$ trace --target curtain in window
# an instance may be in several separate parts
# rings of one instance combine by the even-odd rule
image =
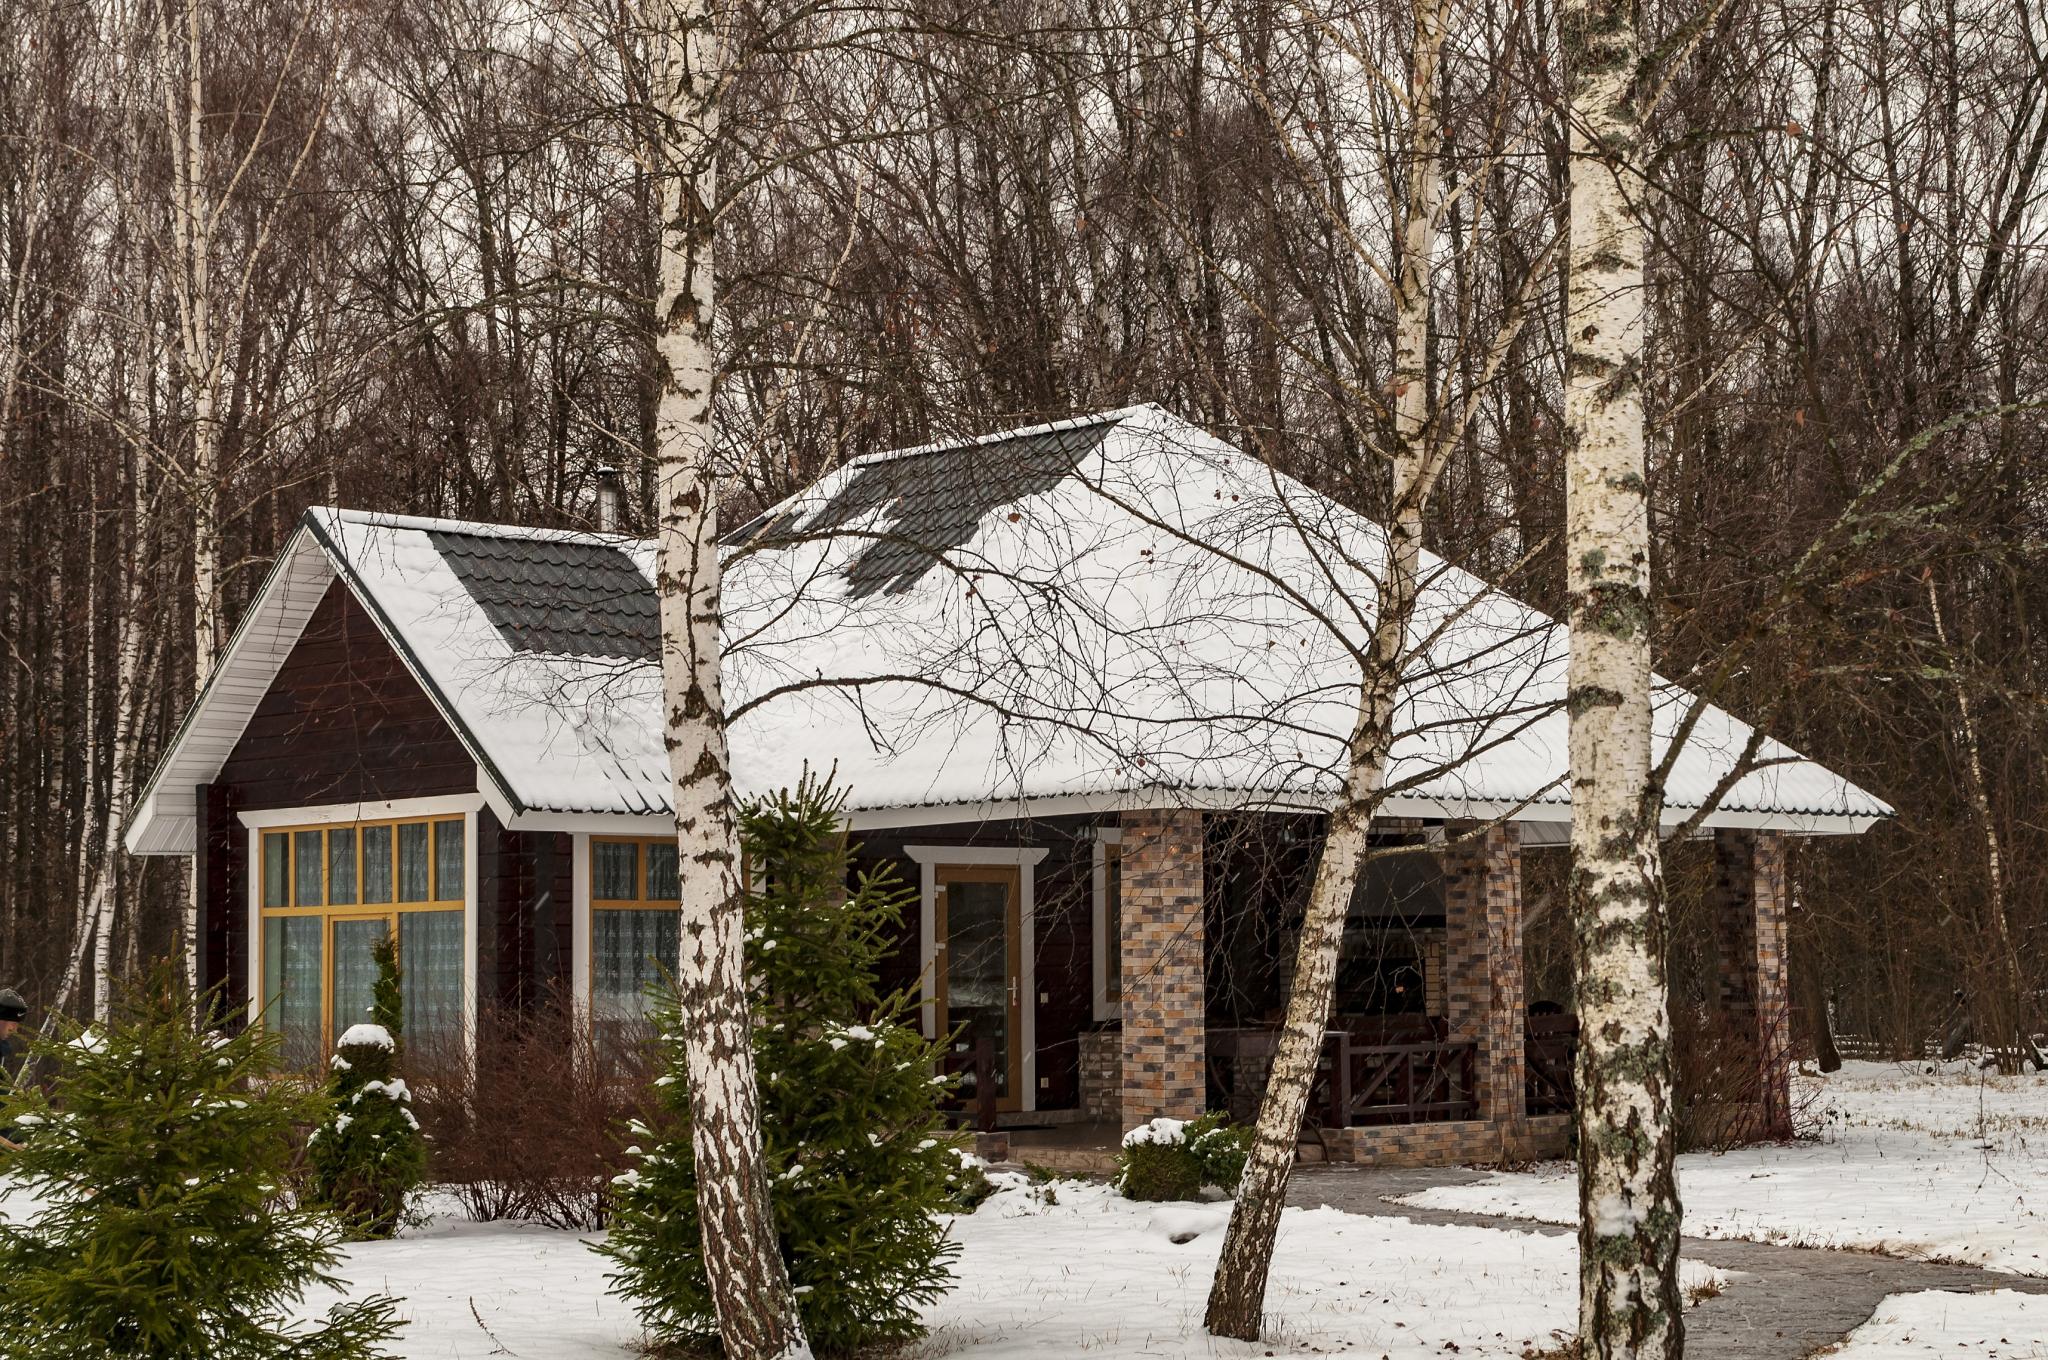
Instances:
[[[384,919],[339,919],[332,924],[332,1010],[333,1039],[337,1042],[350,1026],[368,1021],[377,973],[374,950],[385,935],[388,926]]]
[[[463,987],[463,912],[457,911],[403,912],[400,925],[401,987],[406,1041],[425,1053],[460,1041]]]
[[[465,899],[464,822],[457,820],[434,823],[436,889],[434,896],[436,901],[455,901]]]
[[[673,974],[677,963],[680,911],[656,910],[593,911],[594,970],[592,1000],[594,1015],[600,1023],[638,1020],[646,1013],[646,987]]]
[[[327,835],[328,879],[328,899],[331,904],[354,904],[356,899],[357,864],[356,859],[356,832],[353,827],[329,829]]]
[[[293,855],[295,885],[294,889],[295,905],[316,906],[323,904],[323,838],[320,830],[295,832]]]
[[[398,826],[398,880],[399,900],[403,902],[421,902],[430,900],[428,823],[405,823]]]
[[[284,1064],[296,1070],[316,1067],[323,1061],[321,1027],[323,922],[318,916],[272,917],[264,921],[264,979],[263,1000],[266,1023],[275,1027],[282,1037]]]
[[[389,825],[362,827],[361,833],[363,844],[362,901],[367,904],[392,902],[393,874],[392,847],[392,831]]]
[[[679,902],[678,847],[675,842],[663,843],[650,843],[646,848],[648,862],[647,873],[647,901]]]
[[[263,906],[272,908],[288,906],[290,884],[289,839],[286,833],[272,832],[263,835]]]
[[[593,896],[599,900],[633,901],[639,899],[638,858],[639,845],[631,843],[593,841]]]

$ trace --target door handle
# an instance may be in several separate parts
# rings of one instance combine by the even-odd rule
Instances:
[[[1020,1004],[1019,993],[1019,979],[1013,974],[1008,981],[1009,1003],[1011,1009],[1018,1009]]]

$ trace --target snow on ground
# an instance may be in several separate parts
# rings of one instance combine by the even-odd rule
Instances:
[[[1323,1209],[1285,1211],[1268,1292],[1268,1339],[1255,1345],[1213,1340],[1202,1329],[1202,1314],[1230,1205],[1133,1204],[1100,1185],[1059,1181],[1049,1195],[1033,1187],[1008,1188],[958,1225],[961,1285],[930,1314],[933,1335],[918,1356],[997,1360],[1054,1355],[1113,1357],[1359,1355],[1409,1357],[1472,1356],[1519,1356],[1528,1345],[1554,1345],[1553,1331],[1576,1329],[1575,1244],[1566,1238],[1461,1227],[1439,1227]],[[1689,1285],[1721,1278],[1710,1267],[1687,1263]]]
[[[1961,1064],[1854,1062],[1835,1075],[1795,1077],[1823,1122],[1819,1141],[1680,1157],[1679,1178],[1687,1231],[1698,1236],[1865,1249],[1903,1257],[1958,1262],[2011,1273],[2048,1277],[2048,1080],[2038,1075],[2002,1079]],[[1576,1187],[1571,1167],[1562,1165],[1423,1192],[1405,1201],[1421,1207],[1494,1213],[1558,1223],[1576,1221]]]
[[[1015,1177],[975,1214],[955,1219],[958,1287],[930,1310],[931,1336],[910,1353],[918,1360],[1084,1355],[1110,1360],[1165,1356],[1300,1356],[1344,1354],[1411,1360],[1447,1355],[1513,1357],[1575,1324],[1574,1244],[1566,1238],[1347,1215],[1335,1210],[1290,1210],[1285,1213],[1269,1295],[1270,1336],[1256,1345],[1211,1340],[1200,1319],[1229,1207],[1225,1204],[1134,1204],[1094,1183],[1063,1181],[1034,1187]],[[393,1349],[400,1360],[476,1360],[509,1352],[527,1360],[621,1360],[634,1355],[637,1324],[627,1303],[604,1293],[604,1263],[574,1234],[506,1224],[473,1224],[443,1219],[396,1241],[353,1246],[341,1271],[358,1294],[389,1292],[411,1323]],[[1709,1267],[1687,1263],[1689,1286],[1721,1278]],[[308,1311],[324,1311],[332,1296],[308,1300]]]
[[[2044,1360],[2048,1349],[2048,1296],[2006,1290],[1977,1294],[1931,1291],[1892,1296],[1882,1302],[1870,1320],[1856,1330],[1839,1349],[1826,1353],[1834,1360],[1925,1360],[1929,1357],[1983,1357],[1987,1360]]]

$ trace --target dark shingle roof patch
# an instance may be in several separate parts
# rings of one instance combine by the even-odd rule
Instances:
[[[1052,489],[1075,472],[1081,459],[1100,445],[1116,423],[1108,421],[1017,436],[907,452],[861,463],[828,502],[811,514],[800,511],[746,525],[732,537],[738,542],[789,540],[833,534],[857,525],[864,535],[847,569],[850,596],[908,591],[950,552],[972,539],[979,523],[994,509]]]
[[[659,615],[654,591],[627,553],[603,543],[495,536],[434,530],[428,537],[490,621],[516,650],[651,662],[659,657]]]

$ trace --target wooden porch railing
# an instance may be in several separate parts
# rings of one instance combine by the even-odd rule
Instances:
[[[1382,1125],[1471,1119],[1477,1117],[1476,1043],[1438,1040],[1352,1045],[1347,1038],[1342,1050],[1348,1090],[1345,1097],[1346,1123],[1354,1125]]]
[[[1529,1115],[1567,1114],[1575,1109],[1575,1057],[1578,1029],[1576,1016],[1556,1014],[1530,1014],[1525,1022],[1525,1108]]]
[[[1476,1118],[1475,1043],[1450,1043],[1425,1019],[1418,1024],[1375,1035],[1367,1040],[1342,1029],[1325,1032],[1305,1121],[1312,1129]],[[1210,1035],[1209,1070],[1211,1085],[1223,1093],[1222,1107],[1229,1107],[1238,1057],[1270,1060],[1278,1038],[1274,1031],[1215,1031]]]

